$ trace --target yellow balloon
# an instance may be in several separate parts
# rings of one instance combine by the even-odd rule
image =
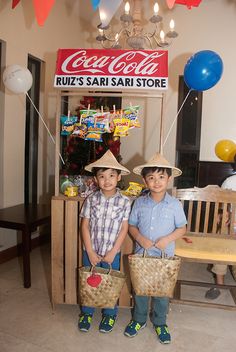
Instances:
[[[236,145],[233,141],[229,140],[220,140],[215,146],[215,153],[218,158],[226,162],[232,162],[234,161],[234,157],[236,153]]]

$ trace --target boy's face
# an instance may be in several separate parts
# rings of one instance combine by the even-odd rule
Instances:
[[[98,171],[95,177],[97,183],[100,189],[105,193],[111,193],[116,191],[117,184],[121,179],[121,175],[117,173],[117,171],[113,169],[108,169],[103,171],[101,170]]]
[[[168,185],[169,182],[171,178],[171,175],[170,178],[166,172],[167,171],[154,171],[156,172],[151,172],[146,175],[144,179],[144,181],[146,185],[152,193],[162,193],[166,192]]]

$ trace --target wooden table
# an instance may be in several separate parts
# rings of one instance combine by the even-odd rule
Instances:
[[[28,289],[31,285],[30,255],[31,245],[30,247],[31,237],[31,232],[35,230],[38,226],[45,224],[49,224],[51,219],[51,206],[49,205],[38,204],[36,205],[29,204],[29,205],[21,204],[16,206],[0,209],[0,227],[5,228],[18,230],[22,231],[22,247],[23,265],[24,287]]]

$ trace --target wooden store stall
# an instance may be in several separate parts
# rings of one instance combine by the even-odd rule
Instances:
[[[159,144],[161,149],[163,134],[163,109],[164,95],[160,90],[167,89],[167,52],[163,50],[161,58],[160,52],[144,51],[143,55],[137,52],[118,50],[99,50],[85,49],[65,50],[61,49],[58,53],[57,67],[55,78],[55,86],[58,90],[57,97],[56,146],[55,171],[55,195],[52,199],[52,304],[78,304],[78,268],[81,264],[81,238],[79,232],[79,214],[84,198],[66,196],[60,193],[60,172],[63,160],[61,155],[60,118],[62,114],[63,106],[62,101],[84,96],[109,97],[117,98],[128,97],[138,97],[146,99],[160,99],[160,129]],[[132,240],[128,236],[122,248],[122,255],[124,259],[121,264],[121,269],[128,273],[127,255],[132,252],[133,246]],[[119,304],[125,307],[131,306],[131,289],[130,280],[127,280],[120,297]],[[91,71],[88,76],[88,67],[86,71],[87,76],[83,76],[83,65],[88,66],[91,61]],[[116,73],[114,73],[119,64],[123,64],[123,74],[119,68]],[[154,89],[150,94],[149,90],[154,88],[160,91],[158,95]],[[93,74],[93,70],[100,73]],[[101,75],[101,69],[104,65],[104,68]],[[73,69],[75,61],[77,66]],[[126,92],[120,94],[121,90]],[[156,72],[158,66],[158,75]]]
[[[61,150],[60,125],[60,119],[62,112],[62,100],[80,96],[102,96],[117,97],[138,96],[147,99],[161,99],[159,142],[159,149],[162,153],[163,137],[163,108],[164,94],[148,93],[150,89],[167,89],[167,56],[160,59],[160,55],[155,56],[153,51],[144,51],[145,55],[149,55],[149,59],[143,59],[142,55],[136,59],[134,52],[118,50],[63,49],[58,52],[57,66],[55,78],[55,86],[58,90],[57,107],[56,140],[55,177],[55,195],[52,199],[52,305],[59,304],[78,304],[78,269],[81,265],[81,253],[82,249],[79,225],[79,213],[84,199],[77,196],[71,197],[61,194],[60,183],[60,172],[63,159],[59,154]],[[232,218],[235,218],[236,206],[236,192],[224,190],[214,186],[201,189],[195,188],[182,190],[174,188],[173,193],[182,202],[188,219],[187,234],[184,238],[177,241],[176,254],[188,261],[211,263],[219,263],[236,264],[236,246],[233,222],[229,227],[225,226],[226,214],[230,206]],[[132,296],[127,257],[133,251],[133,242],[128,235],[122,248],[121,271],[125,272],[127,276],[126,283],[122,290],[118,304],[123,307],[130,307],[132,303]],[[210,286],[214,284],[179,281],[177,285],[173,302],[192,304],[218,306],[213,303],[196,302],[181,299],[181,285],[192,285]],[[223,288],[229,289],[236,305],[236,290],[234,286],[224,285]],[[222,220],[220,228],[217,224],[219,208],[222,212]],[[114,73],[121,61],[123,66],[122,72]],[[236,306],[227,306],[221,305],[221,308],[236,309]],[[129,66],[129,55],[132,55],[132,66]],[[118,94],[117,90],[126,91]],[[159,66],[158,73],[154,70]],[[146,78],[148,69],[150,75]],[[152,85],[151,88],[146,85]]]

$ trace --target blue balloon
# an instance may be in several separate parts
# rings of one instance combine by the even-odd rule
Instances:
[[[189,88],[194,90],[201,91],[207,90],[213,87],[220,79],[222,75],[223,69],[223,63],[221,58],[218,54],[213,51],[208,50],[204,50],[196,53],[190,58],[185,66],[184,73],[184,80],[186,84]]]

